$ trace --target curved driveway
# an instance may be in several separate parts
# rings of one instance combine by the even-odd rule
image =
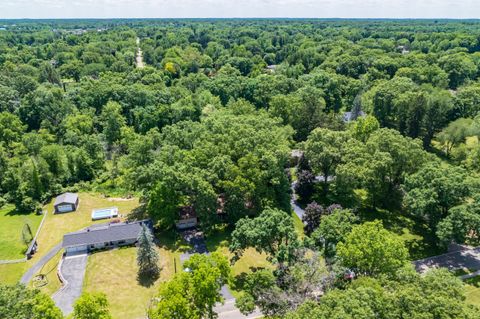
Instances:
[[[40,271],[44,265],[60,251],[62,247],[62,242],[61,242],[54,247],[45,255],[39,259],[37,263],[34,264],[31,268],[27,270],[20,280],[21,283],[26,285],[30,282],[34,275]]]

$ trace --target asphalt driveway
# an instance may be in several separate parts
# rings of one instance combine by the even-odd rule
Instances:
[[[441,268],[439,267],[447,268],[451,270],[466,268],[476,270],[480,270],[480,247],[475,248],[452,252],[445,254],[419,260],[413,262],[415,267],[418,272],[422,273],[432,268]]]
[[[64,315],[70,314],[73,310],[73,305],[77,298],[81,296],[88,256],[87,254],[74,255],[76,256],[65,257],[60,270],[66,282],[64,286],[52,296],[55,303],[62,311]]]
[[[29,269],[25,273],[20,280],[20,282],[26,285],[32,280],[33,276],[41,270],[44,265],[60,251],[62,247],[62,243],[59,243],[49,251],[46,255],[42,257]]]

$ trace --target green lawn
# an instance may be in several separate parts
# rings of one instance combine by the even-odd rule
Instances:
[[[473,278],[465,280],[466,299],[468,303],[475,305],[480,307],[480,276],[478,276]]]
[[[300,238],[302,239],[305,237],[304,230],[304,225],[301,219],[297,216],[295,212],[291,211],[293,212],[291,214],[293,219],[295,230]]]
[[[54,199],[45,207],[48,212],[43,228],[39,235],[38,240],[39,247],[37,253],[33,259],[34,260],[46,253],[63,239],[63,235],[67,233],[79,230],[95,223],[105,223],[107,220],[101,220],[94,222],[91,219],[91,211],[95,208],[102,208],[114,206],[118,206],[119,213],[124,215],[129,213],[138,206],[138,199],[134,198],[126,200],[118,198],[103,198],[100,194],[92,193],[79,193],[79,206],[77,211],[63,214],[53,214],[53,205]]]
[[[14,264],[0,265],[0,283],[13,283],[17,282],[25,271],[57,244],[62,241],[64,234],[79,230],[95,223],[104,223],[104,220],[93,222],[91,219],[91,212],[93,208],[98,208],[116,206],[119,208],[119,213],[125,215],[131,212],[135,208],[139,206],[138,198],[125,199],[119,198],[105,198],[101,195],[97,193],[79,193],[79,206],[77,211],[63,214],[53,214],[53,205],[54,199],[43,208],[47,210],[46,219],[37,239],[38,245],[38,251],[29,261],[19,264]],[[3,235],[3,215],[0,215],[0,239]],[[58,279],[52,276],[57,282],[51,282],[52,285],[58,285]],[[54,289],[47,288],[49,291]],[[35,215],[26,215],[30,217]]]
[[[141,319],[145,318],[146,309],[151,299],[158,291],[159,285],[164,281],[171,279],[174,274],[174,260],[178,259],[177,253],[166,249],[162,246],[158,249],[160,256],[161,277],[149,287],[141,285],[137,279],[137,275],[138,267],[136,261],[137,247],[129,247],[99,252],[93,254],[89,256],[84,284],[84,290],[90,292],[102,292],[106,294],[109,304],[110,311],[114,319]]]
[[[31,213],[29,214],[17,213],[14,209],[14,205],[7,205],[0,209],[0,260],[11,260],[23,258],[26,250],[27,246],[22,240],[22,231],[25,224],[29,224],[34,237],[43,215],[39,215]]]
[[[19,281],[24,272],[28,269],[27,264],[29,263],[25,262],[21,262],[23,263],[11,264],[0,264],[0,284],[14,284]]]
[[[274,266],[267,260],[267,255],[258,253],[253,247],[245,250],[242,256],[232,267],[232,282],[229,286],[231,293],[238,298],[242,293],[241,281],[244,276],[249,273],[258,268],[266,268],[273,269]],[[229,259],[234,255],[230,253],[228,248],[230,239],[230,234],[231,230],[227,228],[219,228],[211,234],[206,237],[207,249],[211,252],[219,252],[225,256]]]
[[[46,276],[46,280],[42,284],[35,282],[35,278],[30,282],[29,286],[37,288],[48,295],[51,295],[61,288],[61,283],[58,277],[57,273],[58,265],[62,257],[63,251],[59,251],[53,258],[49,260],[35,276],[40,275],[40,274]]]

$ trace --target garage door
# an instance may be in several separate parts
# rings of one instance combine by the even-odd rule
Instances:
[[[57,207],[57,211],[60,212],[68,212],[73,211],[73,206],[71,204],[67,204],[65,205],[58,205]]]
[[[66,252],[69,253],[86,252],[87,250],[87,246],[78,246],[74,247],[70,247],[66,249]]]

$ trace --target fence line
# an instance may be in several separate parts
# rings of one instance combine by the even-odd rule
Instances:
[[[25,257],[21,259],[11,260],[0,260],[0,264],[12,264],[26,262],[28,258],[27,259],[27,255],[29,251],[31,246],[35,243],[38,236],[46,218],[48,211],[44,209],[43,214],[44,215],[38,228],[36,232],[35,236],[29,245],[25,254]]]

